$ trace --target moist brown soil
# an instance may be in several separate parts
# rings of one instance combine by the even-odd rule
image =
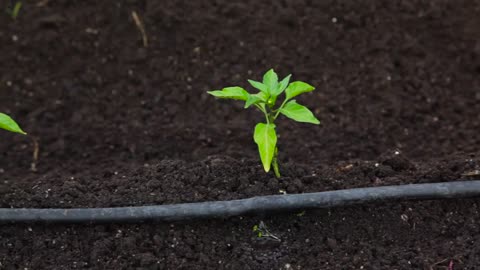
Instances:
[[[480,3],[476,1],[268,1],[51,1],[25,1],[17,21],[0,14],[0,111],[10,114],[41,143],[37,172],[30,171],[32,144],[27,137],[0,132],[0,207],[90,207],[144,205],[236,199],[268,194],[312,192],[357,187],[473,179],[480,166],[479,149],[480,142]],[[0,226],[0,269],[450,269],[476,269],[480,263],[480,219],[478,199],[383,203],[313,211],[174,223],[82,225],[25,224]],[[257,79],[272,66],[282,75],[292,72],[294,79],[311,83],[317,90],[297,100],[311,108],[322,122],[320,126],[293,123],[283,118],[278,124],[282,179],[263,173],[252,138],[253,125],[263,117],[253,110],[243,110],[241,103],[215,100],[204,92],[229,85],[247,86],[246,78]],[[256,238],[251,228],[262,220],[281,241]],[[136,11],[144,22],[149,41],[145,49],[130,12]]]

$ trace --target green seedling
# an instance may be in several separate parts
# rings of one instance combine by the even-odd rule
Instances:
[[[22,2],[21,1],[17,1],[13,6],[13,8],[9,8],[7,9],[7,13],[9,13],[12,19],[15,20],[18,16],[19,13],[22,6]]]
[[[259,221],[261,222],[258,225],[254,225],[253,227],[253,231],[259,239],[260,238],[269,238],[277,241],[281,241],[279,237],[276,236],[269,231],[267,227],[263,221]]]
[[[298,217],[303,217],[306,213],[306,211],[304,210],[296,214]]]
[[[27,133],[23,131],[15,121],[9,116],[3,113],[0,113],[0,129],[3,129],[11,132],[18,133],[25,135],[27,135]]]
[[[281,177],[277,158],[278,154],[277,139],[275,120],[281,115],[299,122],[309,123],[318,125],[320,122],[307,107],[299,104],[293,98],[301,94],[313,91],[316,88],[304,82],[298,81],[290,83],[290,74],[279,82],[277,74],[272,68],[264,74],[262,82],[247,80],[254,87],[260,91],[255,94],[251,94],[241,87],[236,86],[232,87],[227,87],[220,90],[208,91],[208,93],[218,98],[240,100],[245,102],[244,109],[253,106],[263,113],[265,117],[265,123],[259,123],[255,126],[254,133],[254,140],[258,147],[260,157],[265,171],[269,172],[272,166],[276,177]],[[280,106],[276,107],[277,99],[283,92],[286,96]]]

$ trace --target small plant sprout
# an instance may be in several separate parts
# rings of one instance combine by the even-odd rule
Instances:
[[[17,18],[19,13],[22,6],[22,2],[20,1],[16,1],[12,8],[8,8],[7,11],[10,15],[13,20],[17,20],[15,19]]]
[[[296,214],[298,217],[303,217],[306,213],[306,211],[304,210]]]
[[[278,154],[277,139],[275,120],[281,115],[299,122],[309,123],[318,125],[320,122],[307,107],[299,104],[293,98],[301,94],[313,91],[316,88],[304,82],[298,81],[290,83],[290,74],[279,82],[277,74],[272,68],[264,74],[262,82],[251,80],[247,81],[254,87],[260,91],[255,94],[250,94],[244,88],[236,86],[232,87],[227,87],[220,90],[208,91],[208,93],[218,98],[240,100],[245,102],[244,109],[253,106],[263,113],[265,117],[265,123],[259,123],[255,126],[254,133],[254,140],[257,145],[264,170],[268,173],[272,167],[277,178],[280,177],[279,167],[277,158]],[[276,108],[277,99],[283,93],[285,93],[285,97],[282,103]]]
[[[27,133],[23,131],[15,121],[9,116],[3,113],[0,113],[0,129],[3,129],[11,132],[18,133],[25,135],[27,135]]]
[[[257,225],[254,225],[253,228],[253,232],[256,234],[257,238],[268,238],[272,239],[276,241],[281,241],[281,239],[270,232],[267,227],[263,221],[259,221],[261,222]]]

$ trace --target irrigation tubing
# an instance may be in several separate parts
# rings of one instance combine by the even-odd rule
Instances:
[[[103,208],[36,209],[30,208],[0,208],[0,223],[37,222],[62,223],[105,223],[154,221],[174,221],[207,218],[224,218],[233,216],[255,214],[267,214],[273,212],[306,209],[327,208],[359,204],[406,200],[419,200],[468,198],[480,196],[480,180],[462,181],[421,184],[359,188],[311,193],[261,196],[245,199],[226,201],[218,201],[164,205]]]

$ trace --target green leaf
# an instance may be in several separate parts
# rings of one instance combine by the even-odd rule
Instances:
[[[12,19],[16,19],[17,18],[19,13],[22,6],[22,2],[21,1],[17,1],[11,13],[11,15]]]
[[[26,135],[28,133],[25,133],[13,119],[9,116],[3,113],[0,113],[0,129],[3,129],[9,131]]]
[[[296,81],[289,84],[286,90],[286,98],[289,99],[293,98],[294,97],[303,93],[310,92],[314,90],[315,89],[313,86],[306,83],[300,81]]]
[[[249,93],[244,89],[240,87],[226,87],[228,88],[224,88],[221,90],[207,91],[207,93],[216,97],[221,98],[240,100],[246,101],[249,97]]]
[[[261,103],[259,102],[263,102],[262,101],[259,97],[254,95],[250,95],[246,101],[244,107],[245,108],[249,108],[251,105]]]
[[[266,85],[260,82],[252,80],[248,80],[249,83],[255,88],[267,94],[268,94],[268,89]]]
[[[267,102],[268,98],[268,94],[261,92],[258,93],[253,95],[259,97],[263,102]]]
[[[264,92],[259,92],[259,93],[251,95],[250,94],[248,98],[246,101],[244,108],[247,108],[254,104],[265,103],[267,102],[267,94],[263,93]]]
[[[244,108],[247,108],[254,104],[258,104],[257,103],[261,102],[261,99],[258,97],[254,95],[250,95],[246,101],[245,104]]]
[[[320,124],[320,122],[307,107],[304,106],[299,104],[294,100],[287,102],[286,105],[279,111],[285,116],[298,122],[302,122],[316,124]]]
[[[266,85],[267,89],[268,89],[268,93],[272,94],[275,93],[278,85],[278,77],[274,70],[272,69],[271,69],[265,73],[263,77],[263,84]]]
[[[277,138],[275,130],[275,125],[273,124],[258,123],[255,128],[254,135],[254,140],[258,147],[259,152],[262,163],[265,171],[269,172],[274,155],[275,150],[277,141]]]
[[[290,80],[291,74],[287,76],[278,84],[277,89],[273,95],[277,96],[281,94],[287,87]]]

